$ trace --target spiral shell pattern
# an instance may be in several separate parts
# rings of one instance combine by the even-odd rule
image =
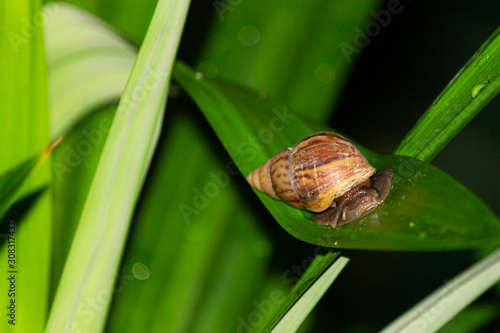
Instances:
[[[376,171],[367,161],[356,146],[342,136],[334,133],[326,132],[320,132],[311,135],[298,142],[294,147],[283,150],[248,175],[247,180],[249,184],[258,190],[267,194],[275,199],[283,201],[294,207],[315,212],[322,212],[332,205],[334,200],[370,178]]]

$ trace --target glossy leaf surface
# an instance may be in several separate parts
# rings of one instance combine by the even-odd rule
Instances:
[[[496,217],[485,204],[461,184],[433,166],[409,157],[376,154],[358,145],[365,156],[376,169],[391,167],[394,171],[391,192],[382,205],[368,215],[335,229],[317,225],[310,219],[311,213],[290,207],[261,193],[257,194],[282,227],[299,239],[317,245],[341,248],[391,250],[447,250],[479,247],[498,243],[500,239],[500,226]],[[330,129],[308,123],[297,116],[285,106],[268,99],[262,99],[256,94],[228,84],[204,79],[179,62],[173,76],[195,101],[244,175],[250,172],[282,149],[293,145],[302,138],[314,132]]]

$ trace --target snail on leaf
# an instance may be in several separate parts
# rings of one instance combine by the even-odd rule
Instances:
[[[320,132],[308,136],[300,141],[293,147],[282,150],[248,175],[247,180],[251,186],[277,200],[281,200],[294,207],[311,211],[315,222],[322,225],[328,225],[332,228],[351,221],[374,209],[383,202],[390,190],[393,173],[391,169],[384,169],[377,171],[371,166],[355,145],[341,135],[329,132]]]

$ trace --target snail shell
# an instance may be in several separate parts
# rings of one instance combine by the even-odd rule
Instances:
[[[370,178],[377,172],[368,162],[355,145],[339,134],[327,132],[319,132],[304,138],[291,148],[284,149],[248,175],[247,180],[251,186],[277,200],[281,200],[294,207],[311,211],[315,213],[325,212],[312,217],[320,224],[328,224],[333,228],[340,222],[345,223],[373,209],[385,199],[381,197],[379,189],[385,190],[389,187],[392,176],[392,170],[384,173],[382,179],[377,181],[376,188]]]

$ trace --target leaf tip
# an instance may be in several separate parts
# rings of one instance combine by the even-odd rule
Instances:
[[[35,168],[36,168],[42,164],[56,147],[62,142],[63,138],[63,136],[59,136],[59,137],[55,139],[52,143],[49,144],[40,157],[37,162],[35,166]]]

